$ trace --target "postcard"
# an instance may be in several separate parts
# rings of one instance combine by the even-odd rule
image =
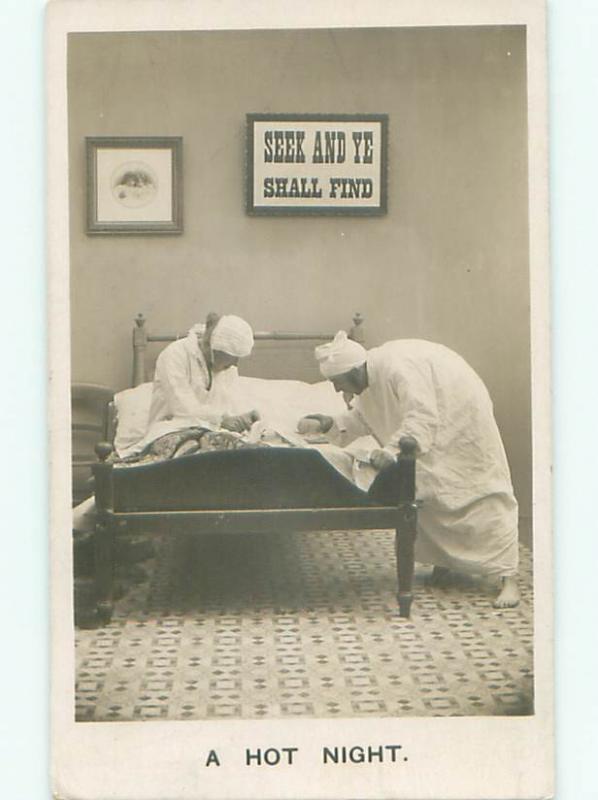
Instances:
[[[553,632],[549,290],[545,12],[543,2],[456,2],[282,3],[203,0],[52,0],[47,9],[48,229],[49,266],[52,603],[52,766],[55,797],[77,800],[393,799],[530,800],[553,794]]]

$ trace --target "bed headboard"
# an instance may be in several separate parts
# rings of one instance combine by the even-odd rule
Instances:
[[[240,367],[241,374],[254,377],[264,377],[280,379],[294,379],[313,382],[321,379],[313,353],[314,347],[319,343],[330,340],[334,337],[335,332],[315,332],[255,331],[254,336],[256,344],[250,357],[242,360]],[[148,332],[146,317],[141,313],[136,316],[133,332],[133,360],[132,387],[145,382],[153,376],[153,366],[162,346],[187,335],[187,331],[176,334],[154,334]],[[365,345],[365,335],[362,314],[356,312],[348,329],[348,337]]]

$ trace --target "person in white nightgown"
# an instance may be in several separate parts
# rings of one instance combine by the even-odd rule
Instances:
[[[222,429],[238,432],[248,431],[257,417],[255,410],[248,410],[244,413],[231,413],[234,398],[236,367],[240,359],[250,355],[254,344],[253,330],[246,321],[234,315],[209,314],[205,322],[194,325],[185,338],[173,342],[160,353],[156,363],[151,404],[145,437],[127,450],[126,454],[142,449],[146,440],[151,441],[160,430],[164,433],[185,426],[204,426],[213,430]],[[80,532],[94,530],[96,518],[95,499],[91,496],[73,509],[73,529]]]
[[[519,602],[518,575],[518,505],[513,491],[508,463],[488,392],[481,379],[462,357],[445,346],[421,340],[395,340],[367,351],[340,331],[333,341],[315,349],[323,376],[331,380],[336,390],[356,395],[351,409],[335,418],[323,415],[311,415],[299,421],[300,432],[321,432],[343,446],[366,434],[374,435],[381,448],[371,452],[371,463],[379,471],[395,462],[401,437],[413,437],[417,443],[416,479],[417,495],[424,502],[418,513],[416,556],[418,561],[435,565],[435,576],[445,575],[450,571],[482,574],[500,579],[501,589],[495,601],[495,607],[513,607]]]

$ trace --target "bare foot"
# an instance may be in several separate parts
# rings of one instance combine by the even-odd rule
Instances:
[[[511,608],[518,605],[520,598],[520,594],[517,580],[515,576],[502,577],[502,589],[493,604],[495,608]]]
[[[429,584],[436,587],[445,588],[451,585],[452,581],[452,575],[451,570],[445,567],[438,566],[434,566],[432,573],[429,579]]]

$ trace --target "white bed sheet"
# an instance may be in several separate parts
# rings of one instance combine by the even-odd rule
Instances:
[[[345,410],[344,400],[327,380],[313,384],[300,381],[251,378],[235,374],[226,408],[227,413],[244,413],[253,409],[259,411],[260,419],[253,427],[247,438],[256,442],[264,431],[275,431],[292,445],[317,449],[341,474],[366,491],[377,473],[369,464],[369,452],[377,446],[373,437],[364,437],[345,449],[331,444],[312,444],[296,432],[299,418],[311,413],[321,413],[335,416]],[[148,430],[148,422],[153,383],[149,382],[132,389],[122,391],[115,396],[117,412],[116,452],[121,457],[135,455],[161,436],[200,423],[200,421],[181,418],[156,422]]]

